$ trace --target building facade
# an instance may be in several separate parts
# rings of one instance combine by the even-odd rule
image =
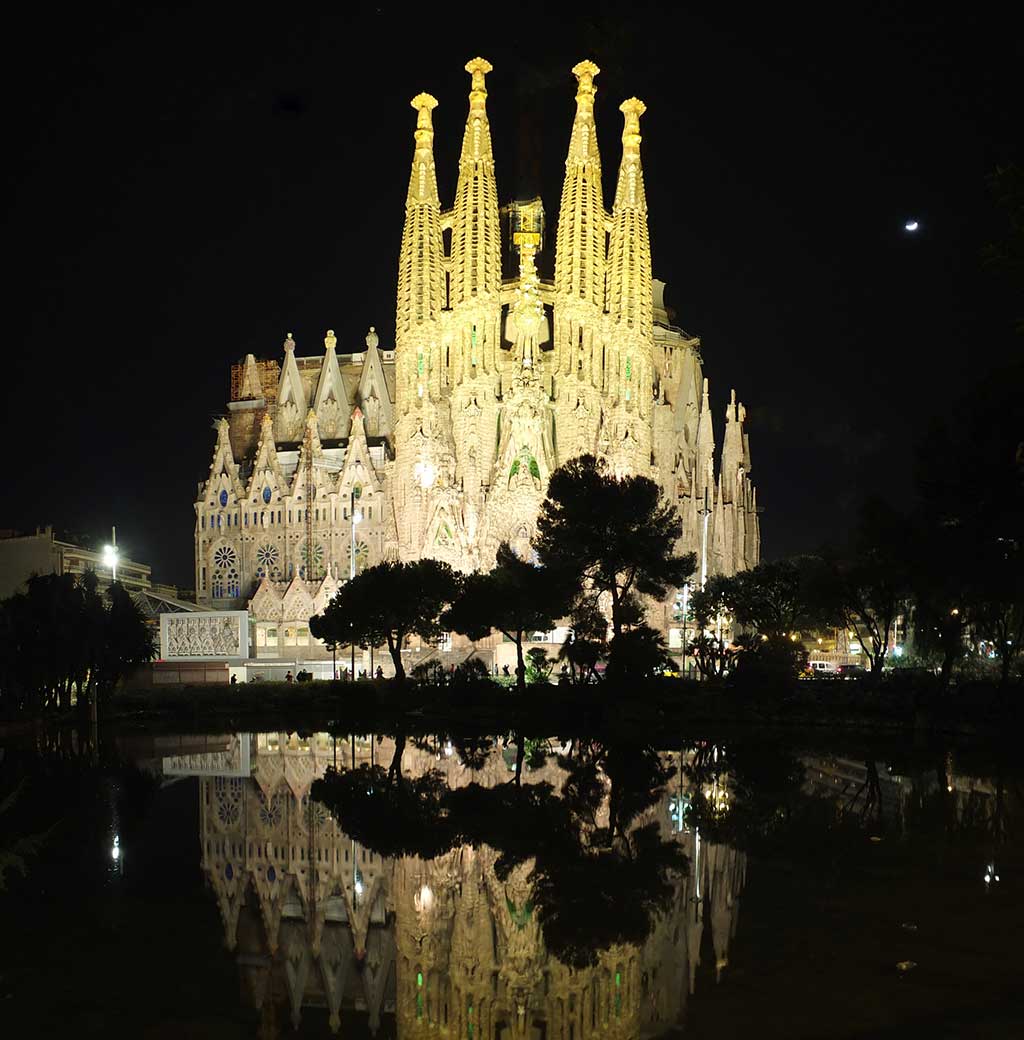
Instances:
[[[101,590],[107,588],[113,579],[112,570],[102,551],[84,547],[56,536],[52,527],[48,526],[31,534],[8,531],[0,532],[0,600],[25,590],[26,581],[34,575],[69,574],[81,578],[88,572],[95,573]],[[117,560],[117,579],[131,595],[146,593],[151,589],[151,567],[120,555]]]
[[[554,278],[541,279],[536,260],[545,243],[541,200],[500,207],[486,102],[489,63],[478,57],[465,66],[472,79],[454,205],[441,206],[434,163],[432,113],[438,102],[428,94],[416,95],[413,157],[400,250],[394,349],[383,349],[372,327],[364,349],[341,352],[330,330],[317,356],[299,356],[291,334],[285,339],[282,359],[259,360],[251,354],[233,368],[228,414],[219,423],[211,467],[196,496],[195,559],[197,601],[230,610],[248,605],[256,622],[256,653],[310,647],[308,621],[352,572],[384,559],[439,558],[464,571],[489,567],[502,540],[526,553],[551,471],[584,452],[604,458],[613,473],[651,476],[678,508],[683,525],[680,549],[697,553],[700,577],[745,569],[758,563],[760,538],[744,407],[731,394],[719,451],[698,340],[671,324],[663,298],[664,285],[653,278],[641,152],[642,101],[623,101],[622,147],[612,210],[606,210],[594,110],[596,65],[584,60],[573,69],[577,87],[554,245]],[[673,604],[660,605],[663,628],[670,628]],[[503,257],[514,266],[503,278]]]

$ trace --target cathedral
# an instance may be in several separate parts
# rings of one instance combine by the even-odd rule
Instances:
[[[553,280],[540,277],[537,258],[546,246],[541,199],[500,205],[486,100],[489,62],[477,57],[466,65],[471,81],[454,204],[443,208],[437,187],[432,116],[437,100],[425,92],[414,97],[414,146],[399,258],[395,342],[388,349],[371,327],[364,345],[342,350],[329,330],[322,351],[302,356],[290,333],[283,342],[283,359],[248,356],[231,369],[231,399],[219,424],[209,476],[197,488],[195,554],[197,602],[212,609],[250,609],[257,654],[309,656],[308,618],[323,609],[341,583],[366,565],[389,559],[439,558],[464,571],[490,567],[502,540],[527,553],[549,475],[572,456],[597,454],[614,474],[643,474],[655,480],[680,512],[683,528],[680,549],[697,553],[697,580],[754,566],[759,560],[759,525],[743,406],[730,394],[719,453],[698,340],[672,324],[652,268],[640,130],[645,104],[634,97],[622,102],[621,156],[611,212],[606,209],[594,106],[598,67],[588,60],[574,66],[575,102],[554,242]],[[652,620],[671,635],[672,602],[657,606]]]

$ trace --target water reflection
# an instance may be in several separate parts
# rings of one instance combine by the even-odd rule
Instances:
[[[327,1020],[333,1032],[365,1020],[371,1033],[405,1036],[443,1033],[467,1040],[584,1040],[600,1030],[627,1037],[658,1033],[681,1021],[702,960],[712,958],[715,976],[727,966],[746,870],[746,854],[699,830],[691,805],[709,806],[719,823],[729,812],[728,773],[718,768],[706,776],[698,752],[656,753],[651,750],[534,742],[521,750],[490,741],[421,741],[406,747],[401,740],[281,733],[227,737],[219,751],[163,759],[163,774],[199,776],[201,865],[219,906],[226,944],[235,956],[245,1001],[260,1012],[262,1036]],[[325,772],[334,779],[339,818],[310,794]],[[636,904],[648,888],[650,914]]]

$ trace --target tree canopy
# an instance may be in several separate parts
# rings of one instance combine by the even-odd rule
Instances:
[[[640,663],[643,669],[653,668],[660,649],[654,640],[621,639],[626,631],[644,625],[644,596],[662,600],[672,588],[681,586],[694,571],[696,555],[676,553],[682,526],[674,506],[664,498],[657,483],[644,476],[613,477],[602,462],[589,454],[572,459],[553,473],[538,519],[538,532],[534,545],[539,561],[577,591],[572,610],[573,622],[586,636],[566,659],[576,674],[592,674],[588,666],[597,634],[593,624],[599,603],[608,602],[613,633],[612,658],[617,642],[621,656],[632,664]]]
[[[82,576],[48,574],[29,579],[26,590],[0,603],[0,703],[12,710],[36,711],[51,708],[68,709],[76,695],[80,700],[109,691],[131,667],[150,661],[154,654],[154,635],[126,590],[116,582],[103,595],[100,591],[96,576],[90,572]]]
[[[520,691],[525,690],[526,668],[523,651],[524,635],[537,630],[548,631],[568,609],[571,596],[558,576],[548,568],[539,567],[517,556],[507,543],[502,543],[498,549],[495,567],[489,572],[469,574],[464,580],[458,596],[443,618],[443,624],[475,640],[485,637],[493,629],[500,631],[515,644],[517,655],[517,685]]]
[[[406,677],[400,651],[407,637],[414,634],[428,641],[441,635],[440,617],[457,596],[461,580],[448,564],[432,559],[422,559],[408,563],[387,561],[366,569],[341,587],[322,615],[311,618],[310,629],[313,635],[329,645],[353,644],[375,646],[386,644],[391,655],[397,681],[402,682]]]

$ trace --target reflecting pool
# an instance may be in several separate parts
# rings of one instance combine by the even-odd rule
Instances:
[[[243,1037],[361,1035],[469,1040],[588,1040],[592,1037],[721,1036],[1020,1036],[1024,1022],[1018,990],[1019,966],[1022,778],[1010,756],[967,748],[902,750],[784,744],[748,734],[739,739],[663,741],[661,746],[592,739],[279,732],[146,737],[108,735],[90,742],[68,732],[6,743],[0,765],[0,845],[4,874],[0,1001],[7,1024],[31,1027],[30,1035]]]

